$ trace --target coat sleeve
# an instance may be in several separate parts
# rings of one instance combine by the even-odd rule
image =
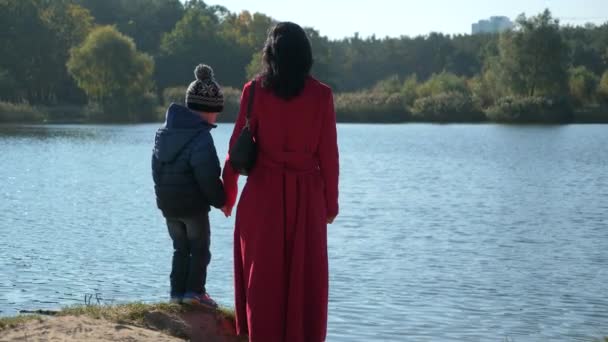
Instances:
[[[224,167],[222,176],[224,183],[226,202],[226,206],[230,208],[234,207],[238,193],[238,181],[239,175],[232,167],[229,162],[230,152],[228,152]],[[250,87],[251,83],[249,82],[244,87],[241,97],[240,104],[240,108],[231,138],[230,139],[228,151],[230,151],[238,138],[246,122],[246,113],[248,100],[250,92]]]
[[[339,154],[337,140],[337,136],[336,117],[332,91],[328,90],[324,97],[324,101],[323,108],[324,112],[322,117],[321,134],[318,149],[318,153],[321,171],[325,186],[325,195],[327,214],[328,218],[337,216],[339,211],[338,198],[339,174]]]
[[[220,177],[221,172],[220,165],[216,150],[211,137],[209,139],[196,145],[190,156],[190,164],[198,184],[211,206],[218,208],[224,207],[226,201],[224,189],[222,181]]]

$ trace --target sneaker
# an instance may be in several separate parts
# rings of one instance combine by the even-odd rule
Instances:
[[[171,297],[169,302],[172,304],[181,304],[183,299],[182,298],[181,296],[173,296]]]
[[[212,309],[218,308],[218,304],[206,293],[202,294],[187,293],[182,300],[182,303],[187,304],[204,306],[210,308],[214,308]]]

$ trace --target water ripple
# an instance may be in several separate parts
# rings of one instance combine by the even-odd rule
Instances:
[[[605,126],[586,125],[521,127],[486,125],[341,125],[339,130],[342,162],[341,214],[336,224],[329,227],[330,293],[329,341],[498,341],[507,338],[514,341],[587,341],[608,334],[608,189],[608,137]],[[23,309],[55,308],[82,302],[87,296],[108,303],[166,300],[170,262],[170,241],[162,218],[155,206],[148,162],[155,125],[131,126],[0,126],[0,148],[5,159],[0,172],[0,301],[0,315],[12,315]],[[232,305],[232,222],[212,211],[212,260],[209,270],[208,290],[224,305]],[[223,124],[214,133],[219,155],[224,156],[231,127]]]

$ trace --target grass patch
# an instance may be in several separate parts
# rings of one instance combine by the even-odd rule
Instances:
[[[174,316],[179,316],[192,310],[197,311],[201,309],[193,306],[164,303],[147,304],[143,303],[129,303],[131,304],[111,305],[84,305],[68,307],[58,312],[55,316],[84,316],[95,319],[101,319],[109,322],[136,326],[147,329],[163,331],[169,335],[181,338],[188,338],[187,332],[180,328],[176,328],[170,324],[166,325],[152,322],[147,320],[149,312],[159,312],[165,315]],[[230,325],[234,325],[235,321],[234,310],[221,307],[216,310],[204,309],[209,314],[214,314],[216,318],[228,323]],[[236,340],[241,341],[240,337],[235,337]],[[246,339],[241,340],[246,342]]]
[[[137,325],[143,325],[145,314],[152,311],[160,311],[168,313],[180,313],[186,311],[186,307],[175,304],[161,303],[154,304],[136,303],[128,303],[130,304],[112,305],[79,305],[65,308],[58,312],[56,316],[85,316],[97,319],[103,319],[111,322],[120,323],[129,323]]]
[[[41,320],[41,316],[37,315],[21,315],[14,317],[10,317],[0,318],[0,331],[7,329],[35,320]]]
[[[152,304],[140,303],[128,303],[130,304],[110,305],[79,305],[65,308],[58,312],[56,316],[85,316],[97,319],[103,319],[111,322],[120,323],[128,323],[143,326],[145,314],[154,311],[159,311],[171,314],[177,314],[186,312],[191,308],[190,306],[166,303],[156,303]],[[221,307],[216,311],[221,317],[233,321],[235,320],[235,315],[233,310],[228,308]]]
[[[57,312],[53,312],[53,316],[85,316],[96,319],[103,319],[114,323],[129,324],[140,326],[145,326],[144,322],[144,318],[147,313],[154,311],[159,311],[171,314],[177,314],[186,312],[191,308],[188,306],[165,303],[145,304],[147,303],[128,303],[130,304],[110,305],[79,305],[67,307]],[[32,320],[39,319],[44,316],[36,314],[30,314],[12,317],[0,318],[0,330],[7,329]],[[235,320],[235,315],[232,309],[220,307],[217,312],[221,317],[233,321]]]

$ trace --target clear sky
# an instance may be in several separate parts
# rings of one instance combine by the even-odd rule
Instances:
[[[236,13],[246,9],[252,12],[261,12],[281,21],[293,21],[303,26],[309,26],[334,39],[350,36],[357,32],[364,37],[374,34],[378,37],[390,36],[395,37],[403,35],[415,36],[431,32],[456,33],[471,33],[471,24],[494,15],[506,16],[514,20],[517,15],[524,12],[528,15],[535,15],[548,7],[563,23],[581,25],[589,21],[598,24],[608,21],[608,0],[453,0],[416,0],[290,0],[207,0],[207,4],[219,4]]]

